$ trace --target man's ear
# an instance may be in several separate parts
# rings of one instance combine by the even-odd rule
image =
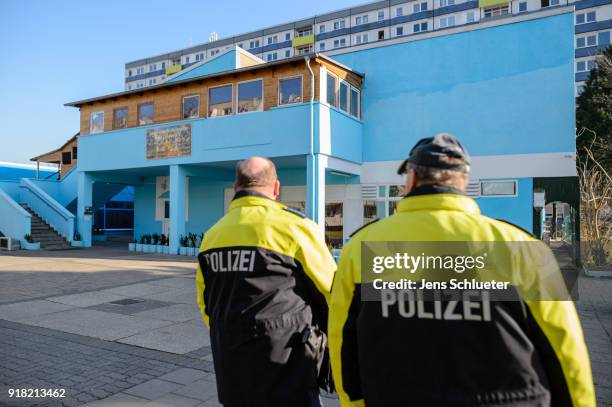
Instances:
[[[274,184],[274,189],[273,194],[276,199],[280,194],[280,181],[277,179]]]
[[[410,193],[414,187],[416,183],[416,180],[415,173],[414,169],[409,169],[406,174],[406,193]]]
[[[232,187],[234,194],[237,190],[237,185],[234,183],[232,186]]]

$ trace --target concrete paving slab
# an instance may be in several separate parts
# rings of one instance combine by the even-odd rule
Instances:
[[[182,396],[174,394],[167,394],[167,395],[152,401],[144,405],[144,407],[193,407],[202,402],[196,399],[189,398]]]
[[[191,320],[196,320],[201,318],[201,314],[198,306],[195,304],[178,304],[149,310],[138,313],[134,315],[144,317],[164,320],[178,322],[185,322]]]
[[[181,387],[181,385],[179,384],[157,379],[153,379],[128,389],[123,392],[135,396],[152,400],[157,399]]]
[[[210,373],[195,369],[187,368],[181,368],[175,371],[159,377],[160,380],[163,380],[181,384],[183,385],[187,385],[211,375]]]
[[[151,400],[138,397],[128,394],[122,392],[101,400],[89,403],[80,407],[141,407]]]
[[[185,354],[199,348],[206,346],[210,346],[209,334],[203,322],[199,321],[188,321],[190,322],[178,323],[138,333],[131,336],[122,338],[119,342],[147,348],[178,354]],[[163,323],[168,324],[168,321],[155,320]]]
[[[195,406],[198,407],[223,407],[223,405],[219,403],[218,399],[214,398]]]
[[[101,311],[115,313],[126,315],[133,315],[141,312],[169,306],[171,303],[147,299],[133,299],[139,302],[128,304],[106,303],[93,306],[87,308]]]
[[[140,283],[122,286],[103,290],[112,294],[121,295],[129,297],[138,297],[144,295],[157,293],[167,291],[169,291],[171,288],[164,286],[147,282],[148,283]]]
[[[0,306],[0,319],[3,319],[16,322],[20,322],[22,319],[35,316],[42,315],[68,310],[73,308],[72,306],[44,300],[35,300],[33,301],[29,301],[10,304]]]
[[[197,399],[201,401],[207,401],[213,399],[217,400],[217,392],[216,383],[202,379],[195,382],[189,385],[180,388],[173,393],[187,397]]]
[[[118,300],[125,298],[127,296],[114,294],[104,290],[100,291],[95,291],[78,294],[75,294],[48,298],[47,300],[59,303],[80,307],[87,307],[100,304]]]
[[[181,289],[182,288],[191,288],[195,286],[195,269],[193,276],[188,276],[171,278],[152,281],[149,283],[152,284],[168,287]]]
[[[131,336],[141,332],[145,332],[170,324],[166,321],[123,315],[87,309],[74,309],[65,311],[23,319],[19,322],[29,325],[37,326],[108,340],[115,340]]]
[[[152,294],[144,295],[139,298],[144,298],[167,302],[187,304],[197,304],[197,299],[196,295],[195,282],[192,288],[174,289],[164,292]]]

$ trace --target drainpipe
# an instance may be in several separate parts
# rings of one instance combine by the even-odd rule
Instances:
[[[315,159],[314,146],[314,92],[315,88],[314,79],[314,73],[310,65],[310,57],[305,55],[305,63],[310,75],[310,99],[309,103],[310,117],[310,143],[309,155],[312,163],[311,168],[311,179],[314,185],[317,175],[317,164]],[[310,204],[312,209],[313,221],[317,218],[316,214],[317,194],[313,187],[313,192]]]

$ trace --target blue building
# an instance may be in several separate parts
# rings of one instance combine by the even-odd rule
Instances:
[[[488,216],[505,219],[537,234],[541,223],[539,193],[544,192],[544,201],[570,201],[577,210],[575,196],[574,7],[553,7],[540,11],[428,32],[418,36],[399,36],[374,44],[366,42],[334,55],[315,53],[268,61],[235,46],[202,60],[155,85],[69,103],[81,110],[81,127],[78,142],[79,160],[73,177],[57,182],[58,197],[69,195],[77,199],[76,215],[72,221],[72,232],[78,230],[86,246],[91,244],[93,204],[97,189],[108,184],[134,186],[134,237],[154,233],[169,235],[171,252],[176,252],[183,234],[204,232],[222,216],[231,199],[235,162],[255,154],[270,157],[277,165],[282,186],[280,200],[305,212],[325,229],[332,244],[340,248],[352,232],[366,222],[392,213],[402,194],[404,181],[395,171],[418,139],[440,132],[452,132],[466,145],[473,158],[469,192]],[[55,220],[70,241],[70,223],[49,212],[50,224]],[[17,216],[6,217],[2,211],[0,230],[16,223]]]

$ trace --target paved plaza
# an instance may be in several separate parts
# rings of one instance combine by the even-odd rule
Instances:
[[[196,303],[195,282],[195,258],[131,253],[121,247],[109,245],[83,250],[0,253],[0,405],[17,406],[217,406],[216,387],[208,333],[200,317]],[[612,279],[596,279],[581,277],[579,282],[580,298],[578,305],[592,362],[599,405],[612,405]],[[8,398],[8,388],[65,389],[65,398]],[[338,406],[337,399],[324,397],[325,406]]]

